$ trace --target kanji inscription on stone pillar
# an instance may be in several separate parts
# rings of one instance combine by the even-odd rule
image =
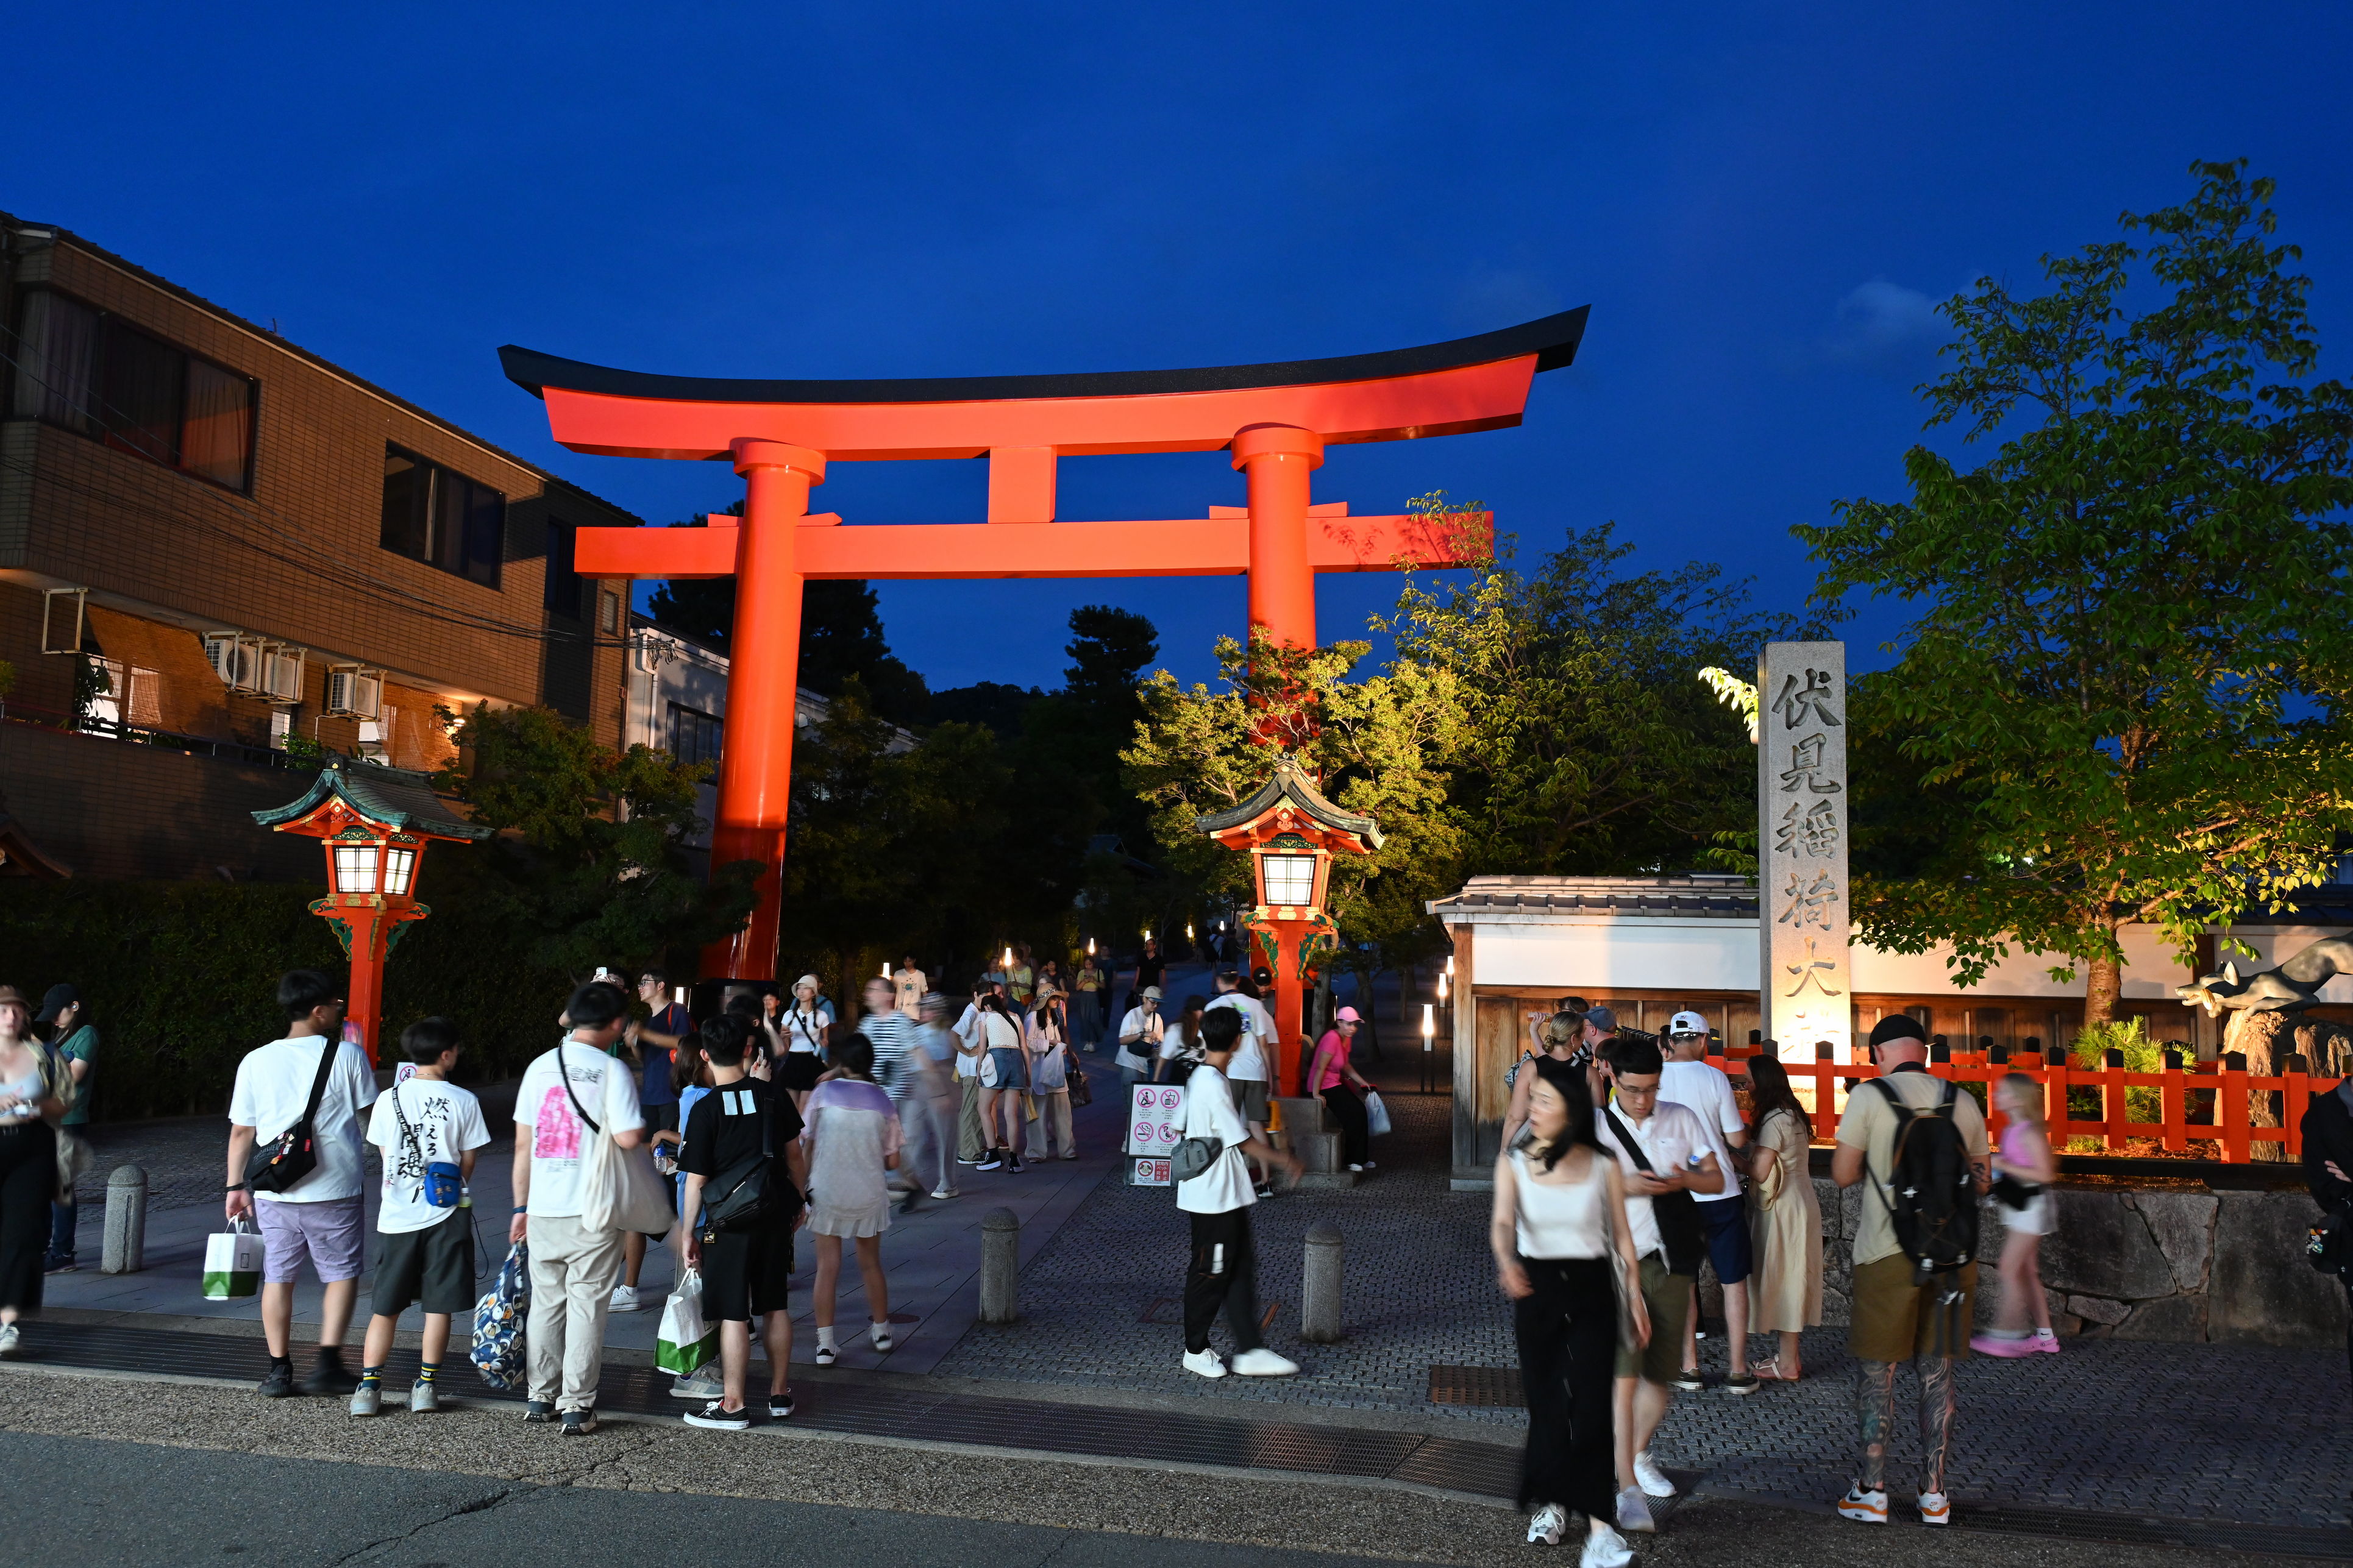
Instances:
[[[1839,1061],[1851,1060],[1852,1039],[1850,947],[1851,906],[1846,688],[1842,642],[1766,644],[1758,667],[1759,934],[1761,1027],[1788,1060],[1812,1060],[1826,1041]]]

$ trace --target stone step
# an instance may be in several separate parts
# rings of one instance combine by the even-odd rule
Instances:
[[[1275,1097],[1275,1103],[1280,1107],[1283,1128],[1309,1133],[1321,1133],[1331,1130],[1327,1118],[1327,1107],[1319,1097]]]

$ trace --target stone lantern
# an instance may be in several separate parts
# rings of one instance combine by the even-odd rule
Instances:
[[[322,768],[306,794],[288,805],[253,813],[258,824],[277,831],[320,838],[325,849],[328,895],[309,907],[328,921],[351,963],[346,1019],[356,1025],[372,1064],[377,1061],[384,963],[407,924],[431,912],[414,897],[422,855],[431,840],[473,843],[491,837],[491,830],[463,820],[433,793],[428,775],[337,759]]]
[[[1274,978],[1274,994],[1265,999],[1279,1028],[1278,1060],[1269,1063],[1275,1093],[1293,1093],[1302,1041],[1302,995],[1314,973],[1317,958],[1339,947],[1338,928],[1324,909],[1331,862],[1337,854],[1367,854],[1379,847],[1383,838],[1374,819],[1345,814],[1321,795],[1313,778],[1294,757],[1279,754],[1272,777],[1252,798],[1230,811],[1197,818],[1197,827],[1223,847],[1252,855],[1256,904],[1238,923],[1252,935],[1254,950]]]

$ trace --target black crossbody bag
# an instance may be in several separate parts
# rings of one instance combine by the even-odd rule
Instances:
[[[1704,1228],[1694,1196],[1687,1191],[1676,1190],[1650,1199],[1671,1274],[1696,1277],[1705,1252]],[[1612,1110],[1604,1107],[1604,1113],[1620,1147],[1643,1173],[1657,1174],[1636,1138]]]
[[[249,1158],[245,1174],[248,1186],[255,1192],[283,1194],[313,1172],[318,1164],[314,1122],[332,1066],[341,1047],[341,1040],[322,1037],[322,1054],[301,1118],[270,1142],[256,1149]]]
[[[759,1155],[721,1174],[718,1181],[707,1184],[701,1227],[706,1241],[721,1234],[736,1234],[754,1229],[769,1217],[772,1207],[781,1207],[771,1192],[773,1167],[773,1110],[765,1096],[761,1102],[762,1139]],[[723,1194],[715,1199],[707,1196],[710,1187],[724,1184]]]

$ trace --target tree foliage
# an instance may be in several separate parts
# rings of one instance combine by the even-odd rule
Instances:
[[[2199,931],[2324,877],[2353,817],[2353,741],[2344,710],[2353,663],[2342,598],[2353,549],[2346,526],[2353,401],[2339,383],[2321,380],[2296,247],[2276,242],[2272,181],[2246,178],[2243,164],[2203,163],[2183,205],[2120,219],[2126,236],[2042,261],[2048,291],[2021,295],[1989,277],[1939,308],[1957,332],[1948,370],[1925,390],[1930,424],[1999,447],[1969,470],[1921,446],[1906,457],[1910,500],[1843,502],[1831,524],[1796,530],[1821,567],[1817,600],[1882,595],[1908,605],[1908,625],[1885,647],[1901,660],[1873,684],[1856,740],[1897,752],[1934,804],[1894,816],[1923,828],[1929,853],[1859,879],[1857,917],[1873,942],[1906,952],[1951,942],[1966,984],[2013,943],[2089,969],[2088,1022],[2110,1016],[2117,992],[2120,921],[2151,921],[2186,955]]]
[[[682,845],[697,830],[697,784],[709,770],[678,763],[668,753],[638,744],[618,752],[546,707],[494,709],[480,703],[462,716],[437,709],[444,722],[454,724],[459,756],[436,780],[469,805],[473,820],[499,833],[470,856],[451,858],[453,875],[480,881],[480,890],[533,935],[533,962],[584,977],[603,963],[630,965],[666,962],[673,951],[696,949],[739,928],[753,906],[754,863],[728,867],[708,883],[691,869]]]

